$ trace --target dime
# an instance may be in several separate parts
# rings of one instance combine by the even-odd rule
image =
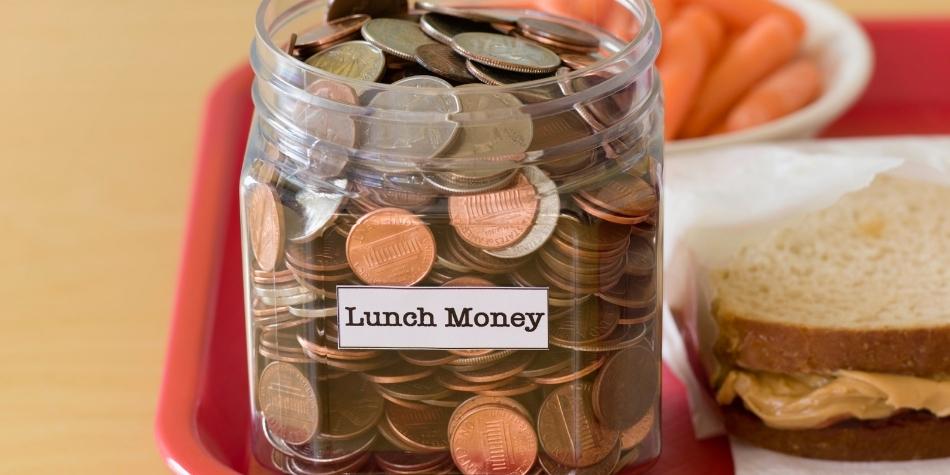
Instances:
[[[282,253],[283,241],[283,222],[284,218],[283,207],[271,185],[255,184],[248,189],[246,196],[247,219],[251,249],[260,270],[265,271],[273,271],[277,266]]]
[[[428,76],[417,76],[397,81],[394,85],[405,86],[404,90],[391,90],[380,92],[370,102],[369,107],[386,112],[384,117],[382,111],[375,116],[357,118],[359,136],[358,146],[364,149],[395,155],[394,160],[401,157],[416,158],[430,158],[439,154],[453,139],[457,130],[457,124],[449,120],[449,116],[460,111],[460,102],[454,95],[434,94],[430,91],[415,92],[409,88],[430,89],[452,89],[451,85],[443,80]],[[415,114],[428,113],[433,116],[442,115],[446,120],[434,122],[430,120],[422,122],[397,115],[401,111]]]
[[[345,178],[332,180],[326,190],[316,190],[309,188],[303,188],[295,195],[296,209],[299,213],[299,219],[289,220],[289,226],[288,239],[294,243],[301,243],[310,241],[323,234],[324,230],[332,223],[345,199],[343,192],[347,188],[348,182]]]
[[[621,432],[621,442],[622,450],[631,450],[642,443],[654,428],[656,408],[655,405],[647,411],[646,415],[633,425]]]
[[[556,71],[561,63],[560,56],[541,46],[522,40],[498,34],[474,32],[476,33],[463,33],[454,37],[452,46],[455,51],[473,61],[490,66],[515,72],[541,74]]]
[[[291,444],[302,444],[308,442],[317,431],[319,419],[316,395],[307,377],[291,364],[276,362],[270,364],[262,371],[258,385],[258,401],[268,430],[278,438]]]
[[[535,18],[522,17],[518,19],[517,24],[521,30],[564,43],[585,47],[590,47],[597,48],[600,44],[600,40],[595,36],[589,33],[562,23],[543,20]]]
[[[452,411],[445,408],[429,407],[423,410],[414,410],[387,403],[386,410],[386,418],[394,434],[404,443],[419,452],[440,452],[448,449],[448,441],[445,429]]]
[[[449,198],[449,212],[452,225],[460,237],[470,244],[485,250],[498,250],[508,248],[519,242],[530,231],[535,219],[539,205],[537,197],[537,191],[523,174],[512,187],[500,191],[470,196],[453,196]]]
[[[577,382],[559,387],[545,398],[538,415],[538,435],[545,452],[556,462],[571,467],[588,467],[607,458],[617,447],[619,432],[600,425],[596,419],[591,404],[591,383]]]
[[[350,374],[329,384],[329,390],[327,396],[327,414],[325,427],[321,430],[319,437],[324,440],[349,440],[364,434],[375,427],[383,414],[384,402],[371,383],[354,374]]]
[[[512,259],[525,257],[537,251],[550,239],[556,227],[559,216],[560,200],[556,185],[543,171],[536,167],[526,167],[523,172],[540,197],[538,216],[533,226],[526,236],[519,242],[508,248],[496,251],[486,250],[486,252],[494,256],[507,259]]]
[[[421,45],[436,43],[422,31],[418,24],[410,21],[391,18],[375,18],[364,25],[361,30],[364,38],[387,53],[407,61],[415,61],[415,52]]]
[[[302,55],[306,55],[306,53],[314,53],[325,47],[349,38],[359,33],[362,26],[370,20],[371,16],[363,14],[355,14],[333,20],[326,23],[301,35],[295,43],[295,50]]]
[[[451,45],[453,37],[460,33],[469,32],[484,32],[488,33],[496,31],[491,26],[483,22],[479,22],[459,17],[430,12],[423,15],[420,20],[420,26],[423,31],[438,42],[447,45]]]
[[[306,60],[306,63],[314,67],[335,75],[363,81],[376,81],[382,77],[386,63],[384,54],[379,48],[365,41],[350,41],[332,47],[318,53]]]
[[[347,165],[349,154],[348,150],[356,144],[356,126],[349,114],[327,107],[316,107],[308,104],[299,106],[296,115],[296,122],[303,125],[309,133],[321,141],[318,145],[308,149],[309,167],[308,172],[321,179],[331,178],[339,176]],[[341,104],[352,106],[358,106],[358,99],[354,89],[344,84],[335,81],[320,79],[308,85],[306,89],[309,94]]]
[[[534,81],[547,77],[544,75],[517,73],[476,63],[470,60],[466,60],[466,67],[470,74],[482,83],[493,86],[499,86]]]
[[[351,15],[358,14],[365,14],[375,18],[378,17],[394,17],[407,14],[409,10],[408,5],[408,0],[330,0],[327,15],[327,22]]]
[[[435,260],[435,241],[431,231],[418,217],[409,212],[393,208],[384,208],[368,214],[361,218],[353,227],[346,244],[346,254],[351,267],[359,278],[370,285],[395,285],[410,286],[422,281],[430,271]]]
[[[535,462],[538,452],[537,439],[530,421],[516,411],[506,407],[493,405],[475,409],[465,415],[450,436],[450,444],[452,457],[456,465],[463,474],[469,475],[492,474],[503,474],[522,475],[527,474]]]
[[[594,411],[602,425],[608,428],[620,430],[628,428],[644,417],[655,401],[660,383],[659,362],[652,351],[642,346],[638,346],[621,351],[614,355],[605,363],[594,384],[592,397]]]
[[[465,64],[465,59],[459,56],[448,46],[436,43],[430,43],[419,46],[415,52],[416,61],[428,70],[439,76],[458,83],[470,83],[478,81],[467,70]]]

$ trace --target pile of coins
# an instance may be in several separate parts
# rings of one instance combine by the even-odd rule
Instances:
[[[517,16],[417,2],[412,15],[405,0],[372,1],[331,1],[326,24],[294,34],[284,53],[334,75],[307,83],[305,90],[342,108],[299,107],[291,113],[294,124],[316,139],[303,160],[279,137],[264,141],[245,175],[242,192],[247,249],[249,309],[256,363],[256,417],[272,453],[272,466],[287,473],[493,474],[609,474],[656,458],[660,374],[657,336],[659,164],[650,154],[658,130],[649,122],[658,116],[628,117],[634,102],[630,86],[605,98],[534,117],[520,107],[567,96],[605,80],[585,78],[553,82],[556,87],[502,93],[477,83],[500,85],[565,75],[601,61],[603,38],[555,19]],[[341,350],[336,299],[338,285],[481,287],[539,287],[548,289],[549,350]],[[429,124],[344,113],[346,106],[393,112],[428,112],[446,119]],[[359,95],[347,80],[393,83],[407,88]],[[612,138],[554,153],[560,145],[588,139],[610,129]],[[476,118],[477,124],[455,119],[457,114]],[[372,151],[370,159],[345,150]],[[442,167],[422,166],[447,159]]]

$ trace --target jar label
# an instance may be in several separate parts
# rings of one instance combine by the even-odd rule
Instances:
[[[339,329],[339,349],[548,349],[548,289],[517,287],[414,287],[338,286],[337,291],[337,310]]]

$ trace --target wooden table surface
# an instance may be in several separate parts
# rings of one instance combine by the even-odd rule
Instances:
[[[0,473],[165,473],[153,441],[152,426],[193,161],[196,136],[204,96],[219,76],[246,57],[257,0],[35,0],[5,2],[0,54],[4,65],[0,80],[0,125],[4,183],[0,188],[0,225],[4,231],[0,256],[0,295],[4,328],[0,354],[0,458]],[[950,3],[945,0],[839,0],[848,9],[871,15],[915,15],[950,14]]]

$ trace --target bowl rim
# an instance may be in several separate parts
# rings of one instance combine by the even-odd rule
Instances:
[[[666,142],[665,153],[674,154],[704,150],[734,144],[802,138],[804,133],[812,134],[825,127],[842,115],[857,101],[867,88],[873,72],[874,60],[873,48],[869,37],[856,19],[837,7],[822,0],[775,0],[799,12],[813,12],[810,16],[821,17],[823,23],[838,32],[835,36],[854,46],[842,63],[842,79],[836,82],[837,87],[831,87],[825,90],[820,98],[804,108],[780,119],[746,130],[727,134]]]

